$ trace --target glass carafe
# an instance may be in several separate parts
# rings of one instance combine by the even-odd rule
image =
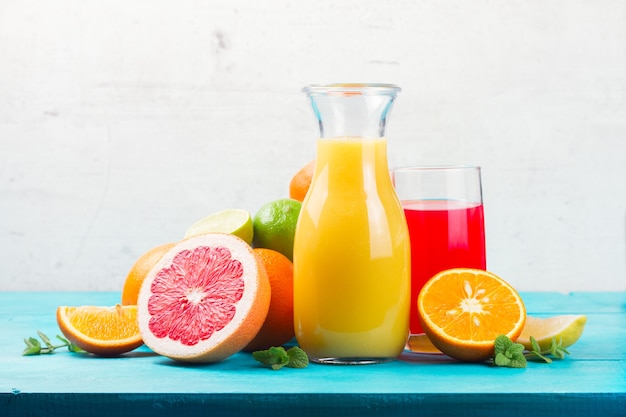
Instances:
[[[323,363],[355,364],[384,362],[396,358],[404,348],[408,332],[410,287],[410,242],[404,214],[391,181],[388,167],[385,129],[390,110],[400,88],[386,84],[333,84],[307,86],[304,91],[310,99],[319,127],[315,170],[310,188],[303,202],[296,230],[294,248],[294,319],[297,342],[314,362]]]

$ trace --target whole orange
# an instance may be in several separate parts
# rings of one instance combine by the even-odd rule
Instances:
[[[273,346],[278,347],[288,342],[295,336],[293,314],[293,264],[285,255],[272,249],[260,248],[255,248],[254,251],[267,273],[270,282],[271,294],[270,307],[264,323],[257,335],[243,350],[252,351],[266,349]]]
[[[149,271],[166,252],[176,244],[174,243],[165,243],[149,250],[140,256],[133,265],[128,273],[123,287],[121,301],[123,305],[136,305],[139,291],[141,285]]]
[[[297,200],[301,202],[303,201],[307,193],[311,183],[314,172],[315,166],[315,160],[312,160],[304,166],[292,177],[289,188],[289,194],[290,198]]]

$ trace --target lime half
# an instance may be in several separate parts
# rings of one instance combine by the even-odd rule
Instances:
[[[585,315],[561,315],[546,318],[542,318],[527,316],[526,322],[521,334],[515,342],[520,343],[527,349],[531,351],[532,347],[530,340],[531,335],[537,342],[542,350],[549,350],[553,336],[557,341],[561,341],[563,347],[567,348],[576,342],[582,335],[587,318]]]
[[[219,232],[232,234],[242,239],[250,245],[253,239],[253,224],[251,215],[248,211],[240,209],[227,209],[222,211],[211,214],[203,218],[191,226],[186,232],[184,237],[188,238],[199,235],[209,233],[215,233]]]

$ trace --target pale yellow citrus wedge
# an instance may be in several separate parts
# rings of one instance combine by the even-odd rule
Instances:
[[[555,336],[558,343],[560,341],[562,346],[566,348],[572,345],[579,339],[583,332],[587,319],[586,315],[560,315],[546,318],[541,318],[530,316],[527,317],[524,327],[516,342],[522,344],[528,350],[532,349],[530,338],[531,336],[536,339],[542,351],[548,350]]]
[[[251,215],[248,211],[241,209],[227,209],[209,215],[201,219],[192,225],[186,232],[184,238],[188,238],[202,234],[211,233],[228,233],[237,236],[250,245],[253,239],[253,224]]]
[[[407,346],[412,352],[430,354],[443,354],[437,347],[435,347],[426,334],[411,334],[408,339]]]

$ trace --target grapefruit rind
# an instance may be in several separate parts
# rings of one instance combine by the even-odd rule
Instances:
[[[268,311],[270,302],[270,285],[266,274],[249,245],[239,237],[225,233],[208,233],[183,240],[163,255],[148,274],[141,287],[138,299],[138,319],[140,331],[145,344],[156,353],[179,361],[204,363],[220,361],[243,349],[254,337],[262,326]],[[184,345],[180,342],[169,337],[157,337],[150,329],[150,320],[152,316],[149,311],[152,295],[152,284],[161,270],[170,267],[175,256],[185,250],[193,250],[200,247],[224,247],[228,249],[232,258],[241,262],[244,266],[242,276],[244,283],[244,290],[239,300],[235,304],[236,312],[230,321],[205,340],[199,340],[195,345]]]
[[[495,340],[498,335],[503,334],[515,341],[522,331],[526,318],[526,311],[523,301],[515,289],[501,278],[492,273],[483,270],[467,268],[455,268],[438,273],[427,282],[421,290],[418,299],[419,320],[427,336],[435,347],[450,357],[464,361],[476,362],[485,360],[492,356],[494,351]],[[489,336],[481,340],[470,340],[457,337],[445,331],[440,324],[434,322],[430,316],[431,310],[424,305],[424,298],[433,296],[431,288],[438,280],[455,273],[483,275],[495,280],[504,291],[510,293],[513,297],[511,301],[519,315],[517,322],[511,327],[492,329]],[[445,308],[443,303],[438,303],[436,308],[441,309]],[[443,301],[449,294],[439,294]]]

